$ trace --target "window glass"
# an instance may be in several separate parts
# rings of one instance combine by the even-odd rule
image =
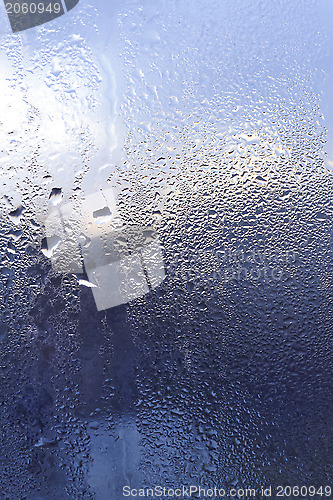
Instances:
[[[1,435],[0,498],[117,500],[127,496],[240,498],[247,497],[330,497],[332,482],[332,407],[333,235],[332,230],[333,160],[332,137],[332,3],[324,0],[302,1],[227,0],[215,1],[63,0],[42,3],[45,13],[24,12],[24,2],[0,3],[0,167],[1,171],[0,290]]]

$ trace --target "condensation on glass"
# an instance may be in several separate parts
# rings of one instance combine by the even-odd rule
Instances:
[[[0,98],[1,237],[0,298],[1,413],[0,498],[119,500],[125,488],[197,486],[230,489],[304,485],[324,488],[332,483],[332,270],[333,248],[332,221],[332,4],[325,1],[253,1],[124,1],[79,1],[69,12],[41,25],[13,34],[5,8],[1,3]]]

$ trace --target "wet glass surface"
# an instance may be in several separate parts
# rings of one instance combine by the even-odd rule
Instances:
[[[263,498],[261,487],[270,488],[277,499],[277,485],[306,487],[302,494],[283,492],[291,498],[329,498],[332,481],[332,322],[333,318],[332,151],[332,5],[324,1],[217,1],[106,2],[81,1],[69,13],[40,26],[13,35],[4,6],[1,11],[0,142],[1,189],[0,280],[1,445],[0,462],[0,498],[14,500],[79,499],[120,500],[130,488],[198,486],[225,489],[225,498],[243,497],[241,488],[255,488],[256,498]]]

